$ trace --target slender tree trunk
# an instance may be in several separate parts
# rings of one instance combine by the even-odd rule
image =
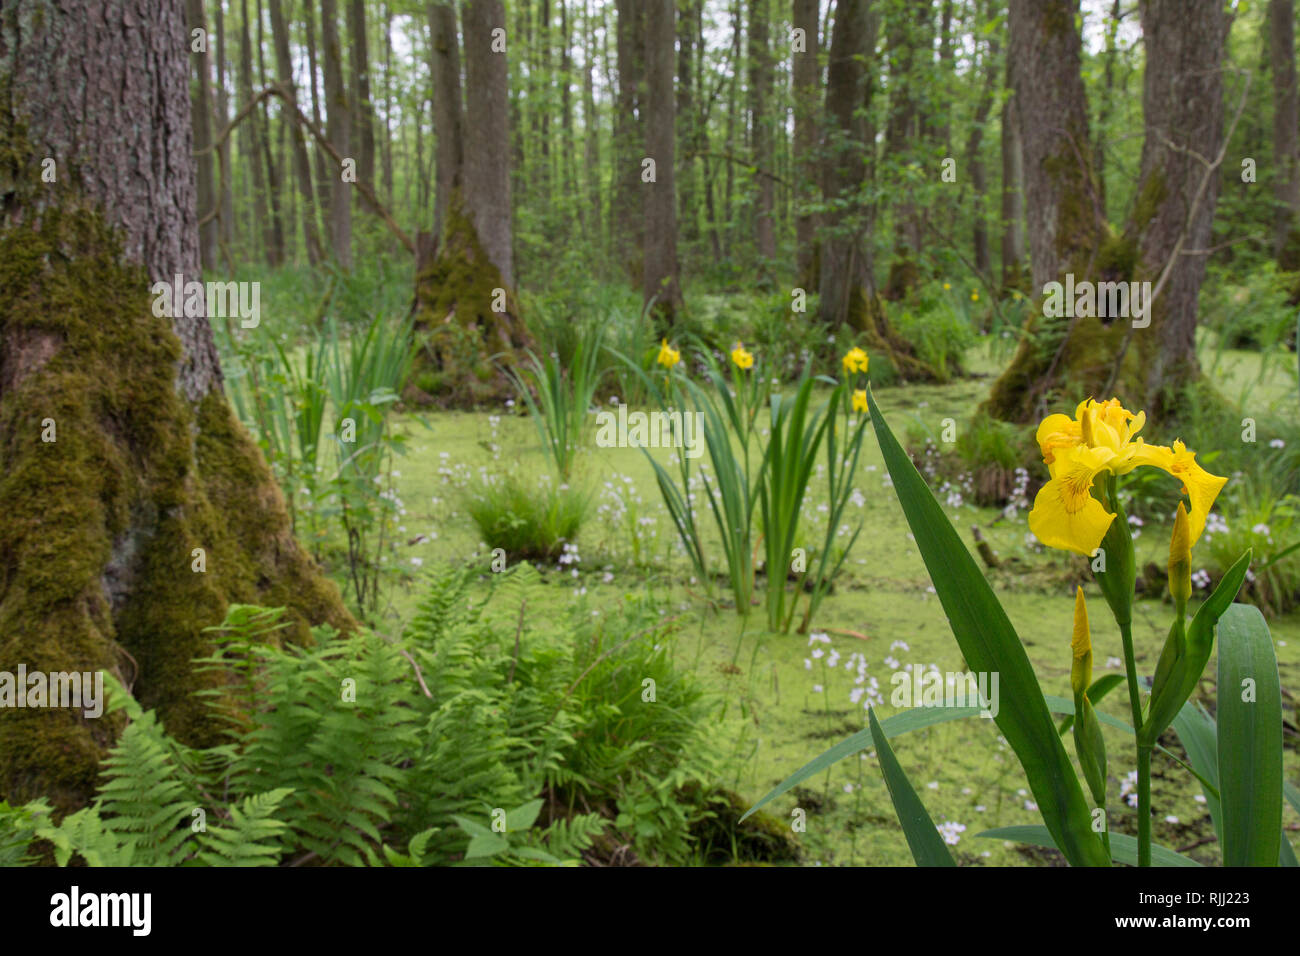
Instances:
[[[302,220],[305,244],[309,263],[314,266],[322,260],[323,254],[317,222],[311,176],[310,160],[303,131],[299,123],[289,120],[288,124],[293,156],[293,163],[302,203]],[[268,0],[280,87],[292,98],[292,108],[297,110],[297,94],[294,82],[287,24],[284,17],[281,0]]]
[[[918,104],[924,70],[917,64],[928,59],[928,23],[930,12],[929,0],[907,0],[894,6],[894,14],[887,22],[887,48],[889,52],[890,76],[888,119],[886,127],[886,154],[898,165],[905,166],[918,156],[917,144],[921,140],[923,120]],[[884,292],[885,299],[896,300],[905,297],[919,280],[919,261],[923,242],[920,213],[909,188],[903,186],[894,202],[894,254]]]
[[[773,166],[773,134],[768,117],[769,105],[773,92],[773,74],[769,44],[769,27],[770,13],[764,0],[750,0],[749,32],[748,36],[751,104],[750,115],[753,161],[758,171],[756,221],[757,251],[760,258],[766,265],[772,263],[776,256],[774,217],[775,198],[772,174]]]
[[[1274,194],[1276,207],[1273,237],[1273,249],[1280,268],[1290,272],[1300,269],[1300,234],[1297,230],[1297,217],[1300,213],[1300,147],[1297,142],[1300,115],[1297,108],[1297,85],[1294,42],[1294,8],[1292,0],[1270,0],[1267,20],[1270,39],[1270,60],[1273,79],[1274,120],[1273,125],[1274,163],[1276,168]]]
[[[219,150],[220,162],[219,168],[224,168],[224,175],[221,180],[219,241],[228,259],[231,254],[230,249],[236,242],[236,221],[234,215],[232,178],[235,174],[231,162],[230,137],[226,137]],[[227,60],[226,51],[224,3],[218,3],[216,9],[217,47],[217,59],[216,116],[218,128],[224,128],[230,117],[229,98],[227,87]]]
[[[667,332],[682,304],[678,273],[675,180],[675,150],[674,43],[675,29],[673,0],[646,0],[646,152],[654,162],[655,177],[645,185],[646,232],[643,295],[647,307],[653,302],[660,332]]]
[[[646,12],[643,0],[617,0],[617,36],[618,78],[617,105],[614,118],[614,192],[610,210],[613,251],[631,280],[638,281],[643,278],[646,230],[643,205],[642,162],[644,157],[646,105],[644,87]]]
[[[269,104],[264,97],[250,121],[260,123],[259,138],[266,167],[272,242],[268,252],[268,264],[278,267],[286,261],[286,241],[283,217],[281,213],[281,175],[272,144]],[[261,0],[257,2],[257,38],[256,45],[259,87],[266,88],[268,81],[264,58],[264,20]]]
[[[374,113],[371,95],[371,83],[364,0],[350,0],[347,7],[347,26],[350,37],[351,54],[350,61],[350,95],[354,108],[351,130],[352,147],[356,150],[358,178],[365,183],[373,183],[375,171]]]
[[[381,145],[382,183],[383,194],[386,200],[391,203],[393,192],[392,130],[391,125],[393,110],[392,79],[392,8],[386,3],[383,8],[384,66],[384,113],[383,136]]]
[[[448,207],[454,192],[460,188],[464,135],[462,130],[463,114],[459,49],[455,11],[451,2],[430,2],[428,9],[433,58],[432,70],[433,86],[432,102],[434,127],[437,141],[436,164],[436,189],[433,224],[433,235],[441,240]]]
[[[583,120],[585,140],[586,181],[588,185],[588,202],[590,209],[593,234],[603,222],[600,183],[600,126],[594,93],[595,75],[595,55],[596,47],[593,22],[590,9],[590,0],[584,0],[584,25],[586,32],[586,41]]]
[[[677,120],[677,140],[686,147],[686,155],[680,165],[678,189],[679,197],[679,218],[682,228],[682,238],[689,245],[699,238],[699,221],[695,191],[696,158],[694,154],[696,111],[694,100],[694,36],[695,8],[702,0],[682,0],[677,13],[677,33],[678,47],[676,112]]]
[[[202,49],[197,52],[191,39],[191,60],[195,77],[192,116],[194,146],[196,153],[198,207],[200,216],[204,217],[216,212],[215,158],[210,149],[212,140],[211,123],[212,110],[207,30],[202,0],[186,0],[186,18],[191,38],[195,30],[203,31]],[[208,271],[217,266],[219,220],[212,218],[199,228],[201,265]]]
[[[343,73],[342,49],[338,32],[337,6],[335,0],[321,0],[325,95],[327,108],[326,137],[342,157],[348,158],[353,156],[351,125],[353,106],[349,101]],[[335,258],[344,269],[350,270],[352,266],[351,207],[351,184],[343,180],[339,169],[330,169],[331,193],[331,237]]]
[[[251,210],[251,221],[260,225],[262,240],[262,253],[269,261],[273,255],[274,235],[270,218],[258,213],[268,208],[269,204],[262,154],[261,132],[255,108],[240,131],[240,144],[245,163],[245,168],[251,175],[253,190],[253,202]],[[253,100],[252,59],[252,48],[247,0],[241,0],[240,30],[241,34],[239,73],[239,88],[241,111]],[[249,234],[253,235],[255,230],[250,227]]]
[[[793,0],[792,21],[794,29],[803,32],[803,49],[793,52],[794,139],[796,191],[796,265],[800,283],[810,289],[818,285],[817,253],[815,244],[816,216],[806,208],[816,197],[817,175],[820,165],[817,161],[817,146],[819,131],[817,97],[820,89],[818,0]]]
[[[999,43],[995,33],[987,37],[982,66],[984,75],[979,98],[967,145],[967,167],[970,171],[973,194],[973,220],[972,231],[973,259],[976,272],[987,281],[993,281],[992,260],[984,206],[987,189],[986,175],[982,155],[984,128],[990,114],[998,73]]]
[[[1002,182],[1001,201],[1001,256],[1003,289],[1025,291],[1024,261],[1025,253],[1023,189],[1024,173],[1022,145],[1014,92],[1009,90],[1001,112],[1001,126],[1000,141]],[[1006,67],[1009,88],[1011,65],[1009,60]]]
[[[576,184],[576,171],[574,166],[575,146],[572,89],[572,64],[569,10],[567,2],[560,0],[560,35],[561,47],[560,74],[562,133],[564,146],[559,159],[560,177],[564,187],[562,193],[564,198],[566,220],[572,213],[569,206],[569,194]],[[580,219],[582,215],[582,205],[579,201],[575,210]]]
[[[1223,144],[1223,76],[1221,68],[1229,26],[1223,4],[1209,0],[1144,0],[1139,7],[1148,63],[1144,78],[1143,102],[1145,134],[1138,190],[1139,204],[1130,218],[1125,237],[1138,245],[1140,275],[1154,284],[1167,263],[1173,262],[1165,287],[1153,306],[1150,330],[1137,333],[1138,367],[1145,372],[1143,397],[1152,415],[1177,417],[1185,408],[1184,394],[1200,373],[1195,347],[1199,292],[1205,272],[1221,176],[1207,173],[1200,156],[1212,162]]]
[[[827,145],[823,178],[827,201],[842,209],[821,245],[821,271],[819,303],[821,321],[835,327],[848,323],[854,313],[865,309],[864,295],[870,296],[871,279],[860,250],[865,227],[860,210],[856,216],[843,209],[859,191],[867,170],[861,158],[868,148],[863,106],[869,102],[871,82],[866,65],[874,40],[875,18],[870,14],[868,0],[838,0],[831,40],[826,91]]]
[[[324,129],[323,116],[321,105],[324,98],[320,89],[318,58],[315,36],[315,19],[312,0],[304,2],[304,16],[310,77],[311,115],[317,129]],[[332,227],[331,210],[333,194],[330,162],[324,151],[318,147],[314,151],[316,198],[316,206],[321,212],[322,218],[327,220],[326,231],[332,244]]]
[[[337,592],[294,540],[284,500],[254,441],[235,418],[224,396],[221,370],[202,294],[170,319],[171,283],[200,281],[200,260],[190,92],[189,36],[180,2],[134,0],[130,16],[110,16],[93,4],[7,4],[0,20],[0,137],[5,145],[0,216],[0,430],[6,449],[0,460],[0,557],[6,570],[0,590],[0,671],[110,672],[187,745],[212,746],[225,732],[196,691],[224,683],[220,676],[195,672],[192,659],[212,652],[209,633],[233,602],[289,607],[289,641],[310,641],[309,625],[353,626]],[[63,811],[85,804],[94,792],[100,760],[125,723],[119,713],[90,719],[76,708],[30,707],[8,711],[0,722],[0,799],[17,804],[42,795]],[[55,183],[27,174],[47,157],[55,161]]]

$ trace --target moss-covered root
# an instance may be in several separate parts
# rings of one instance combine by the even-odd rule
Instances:
[[[351,622],[336,588],[322,578],[290,534],[286,507],[270,473],[218,391],[193,408],[174,385],[182,349],[166,318],[153,317],[147,277],[141,267],[122,262],[119,239],[98,214],[69,202],[45,211],[38,223],[5,226],[0,235],[0,505],[0,671],[108,671],[115,674],[182,739],[198,745],[218,740],[219,728],[191,693],[201,685],[189,662],[209,649],[203,628],[219,623],[229,602],[289,605],[298,639],[309,639],[308,623],[329,622],[346,628]],[[98,759],[120,727],[111,717],[87,718],[80,709],[0,709],[0,797],[19,802],[44,793],[66,811],[92,795]]]
[[[515,362],[532,341],[521,319],[517,302],[483,248],[458,191],[452,197],[436,258],[417,273],[414,309],[418,347],[403,398],[423,405],[435,402],[448,406],[469,407],[513,396],[513,385],[501,368]]]

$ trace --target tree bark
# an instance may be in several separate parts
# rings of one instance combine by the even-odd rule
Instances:
[[[1143,99],[1145,135],[1137,194],[1122,236],[1109,228],[1097,188],[1081,68],[1081,44],[1072,0],[1012,0],[1010,11],[1012,75],[1023,143],[1033,287],[1046,295],[1048,282],[1150,282],[1155,299],[1146,328],[1132,324],[1137,315],[1102,315],[1099,307],[1077,316],[1036,315],[1010,365],[995,384],[983,409],[997,418],[1025,423],[1039,419],[1050,409],[1072,407],[1083,397],[1119,395],[1130,407],[1144,407],[1151,418],[1177,415],[1180,397],[1199,374],[1194,349],[1197,300],[1218,190],[1218,170],[1210,171],[1221,145],[1223,120],[1221,64],[1228,23],[1218,0],[1143,0],[1140,8],[1147,62]]]
[[[1297,108],[1297,84],[1294,43],[1294,0],[1270,0],[1267,20],[1270,37],[1270,59],[1273,78],[1274,108],[1273,136],[1275,173],[1274,194],[1276,208],[1273,235],[1273,251],[1281,270],[1290,271],[1300,270],[1300,235],[1297,231],[1297,217],[1300,213],[1300,147],[1297,142],[1300,113]]]
[[[1001,154],[1001,261],[1003,290],[1024,290],[1024,258],[1025,254],[1023,189],[1024,173],[1022,147],[1014,93],[1010,90],[1001,112],[1000,150]],[[1008,61],[1007,72],[1009,78],[1010,65]]]
[[[350,94],[354,107],[352,122],[352,142],[357,153],[358,178],[367,183],[374,183],[375,166],[374,113],[371,95],[371,83],[364,0],[350,0],[347,9],[347,26],[350,37],[351,55],[350,59],[351,87]]]
[[[646,7],[646,153],[654,161],[655,178],[641,187],[645,190],[646,229],[643,295],[646,306],[654,308],[659,332],[667,332],[682,304],[678,273],[675,173],[674,20],[673,0],[648,0]]]
[[[293,162],[302,203],[302,219],[305,244],[309,263],[314,266],[322,260],[323,256],[317,220],[311,176],[310,161],[304,134],[298,123],[290,121],[288,125],[293,153]],[[293,107],[297,109],[297,96],[294,82],[287,24],[284,17],[281,0],[270,0],[269,7],[279,83],[291,100]]]
[[[643,0],[616,0],[617,22],[616,30],[618,75],[617,104],[614,116],[614,159],[613,192],[610,208],[610,231],[612,250],[630,279],[637,282],[643,278],[646,233],[641,177],[646,118],[644,80],[646,12]]]
[[[205,216],[213,212],[217,201],[215,183],[215,159],[209,148],[212,142],[211,121],[212,112],[208,44],[207,32],[202,0],[186,0],[186,14],[191,40],[190,48],[195,78],[192,117],[194,146],[198,155],[196,159],[199,216]],[[202,267],[211,270],[217,265],[218,235],[218,220],[214,218],[200,227],[200,255]],[[193,33],[196,29],[204,32],[203,51],[194,51]]]
[[[1143,101],[1145,134],[1137,203],[1125,233],[1137,246],[1141,273],[1155,285],[1167,263],[1173,262],[1163,291],[1154,304],[1150,327],[1138,338],[1139,367],[1145,371],[1143,396],[1151,415],[1177,417],[1185,391],[1200,376],[1195,347],[1199,292],[1204,276],[1221,176],[1208,170],[1223,144],[1223,76],[1221,67],[1230,22],[1222,4],[1212,0],[1145,0],[1139,6],[1148,62],[1145,73]]]
[[[818,283],[815,240],[816,216],[805,208],[816,198],[818,166],[816,153],[819,131],[817,99],[820,87],[818,0],[793,0],[792,23],[795,30],[803,30],[805,45],[803,52],[793,52],[792,76],[794,105],[794,140],[796,187],[796,265],[800,284],[814,289]]]
[[[766,264],[770,264],[776,257],[774,221],[774,182],[770,174],[773,166],[773,134],[768,117],[769,103],[772,99],[773,75],[769,45],[769,13],[765,0],[750,0],[748,44],[751,100],[750,116],[753,163],[760,173],[757,177],[757,199],[755,218],[758,257]]]
[[[336,0],[322,0],[321,10],[324,77],[327,116],[326,135],[331,145],[345,158],[353,158],[353,144],[351,126],[354,109],[349,100],[343,73],[342,49],[339,37]],[[330,204],[331,236],[334,255],[339,265],[349,271],[352,266],[351,211],[351,185],[344,181],[339,170],[330,170],[331,192]]]
[[[170,319],[157,314],[158,282],[198,281],[200,266],[189,79],[189,37],[180,0],[122,0],[109,18],[96,4],[8,3],[0,20],[0,136],[6,144],[0,170],[0,289],[0,509],[0,671],[110,671],[183,742],[205,746],[221,741],[224,730],[193,692],[219,679],[195,673],[191,660],[212,650],[204,628],[220,623],[230,602],[288,606],[293,625],[289,640],[310,641],[309,624],[353,625],[338,594],[294,540],[283,499],[265,461],[225,400],[220,365],[204,305]],[[94,791],[99,760],[124,723],[119,716],[85,717],[81,708],[16,709],[0,720],[0,798],[16,803],[43,795],[62,811],[83,805]],[[46,156],[56,162],[57,182],[45,184],[32,174]],[[194,570],[197,548],[204,549],[206,571]],[[44,419],[56,431],[43,440]]]
[[[269,106],[267,99],[263,98],[249,121],[260,124],[259,138],[266,167],[267,196],[271,235],[271,244],[268,249],[267,262],[273,267],[278,267],[286,261],[287,250],[283,216],[281,214],[281,181],[280,168],[273,151]],[[265,67],[263,17],[261,0],[257,1],[257,20],[256,45],[259,86],[264,89],[268,82],[268,75]]]
[[[454,6],[449,2],[430,2],[428,9],[433,60],[432,69],[433,86],[432,97],[433,119],[437,138],[436,157],[436,186],[433,233],[440,241],[451,196],[459,188],[463,156],[463,116],[459,44]]]
[[[418,263],[413,311],[423,343],[404,394],[409,400],[470,406],[514,394],[503,366],[514,362],[531,343],[513,295],[513,270],[508,63],[504,40],[506,23],[502,0],[469,0],[462,9],[465,74],[465,119],[457,125],[459,89],[451,80],[458,54],[450,4],[438,4],[430,12],[440,44],[433,57],[442,81],[435,86],[436,119],[449,127],[438,129],[440,186],[449,190],[435,256]],[[454,161],[454,139],[462,137],[459,166],[443,180],[444,165]]]

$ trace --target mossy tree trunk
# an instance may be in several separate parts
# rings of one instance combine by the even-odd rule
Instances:
[[[309,624],[352,625],[338,593],[294,540],[283,498],[262,456],[224,399],[221,368],[204,308],[172,319],[155,316],[153,282],[198,281],[200,268],[189,88],[189,41],[181,0],[132,0],[108,18],[95,5],[31,0],[6,6],[0,27],[0,469],[0,672],[112,672],[178,736],[193,744],[216,743],[221,730],[191,693],[213,679],[196,676],[190,661],[210,649],[203,628],[218,624],[232,601],[290,607],[295,640],[310,640]],[[43,793],[64,809],[83,803],[93,791],[99,757],[121,727],[116,717],[86,718],[78,708],[7,709],[0,720],[0,799],[23,801]],[[57,181],[41,180],[50,159]]]
[[[514,393],[500,366],[514,361],[531,342],[514,297],[507,55],[494,31],[506,27],[502,0],[470,0],[463,8],[465,101],[462,105],[458,80],[461,60],[451,3],[439,3],[430,11],[434,53],[434,108],[438,147],[438,179],[435,203],[435,233],[422,235],[416,278],[414,308],[420,347],[404,394],[410,401],[472,405]]]
[[[1086,97],[1080,71],[1081,47],[1073,0],[1013,0],[1010,6],[1011,72],[1023,148],[1033,287],[1036,293],[1072,274],[1075,282],[1150,282],[1154,298],[1147,327],[1134,326],[1131,315],[1046,316],[1036,315],[1010,364],[994,385],[983,410],[1001,420],[1028,422],[1087,397],[1118,397],[1154,416],[1175,410],[1178,395],[1199,376],[1194,349],[1197,300],[1218,192],[1216,163],[1223,134],[1221,63],[1228,24],[1218,0],[1143,0],[1141,11],[1147,62],[1144,83],[1145,136],[1140,177],[1133,208],[1122,231],[1111,227],[1101,206],[1090,142]]]

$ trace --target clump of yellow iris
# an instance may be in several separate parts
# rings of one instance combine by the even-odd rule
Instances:
[[[846,374],[852,374],[858,372],[867,373],[869,363],[869,356],[862,348],[855,346],[844,355],[842,362]]]
[[[1063,414],[1048,415],[1038,427],[1037,438],[1050,478],[1037,495],[1028,519],[1031,531],[1047,546],[1090,555],[1097,549],[1115,517],[1092,493],[1094,481],[1104,472],[1121,476],[1144,464],[1162,469],[1183,482],[1182,492],[1191,501],[1188,516],[1190,543],[1194,543],[1203,531],[1210,508],[1227,479],[1207,473],[1181,441],[1175,441],[1171,447],[1147,444],[1137,434],[1145,423],[1145,413],[1126,410],[1117,398],[1102,402],[1089,399],[1079,404],[1073,418]]]
[[[680,361],[680,352],[670,346],[665,338],[661,342],[661,346],[657,358],[657,363],[669,370]]]
[[[731,353],[731,360],[740,370],[747,370],[753,367],[754,361],[754,357],[749,351],[745,350],[742,343],[737,343]]]

